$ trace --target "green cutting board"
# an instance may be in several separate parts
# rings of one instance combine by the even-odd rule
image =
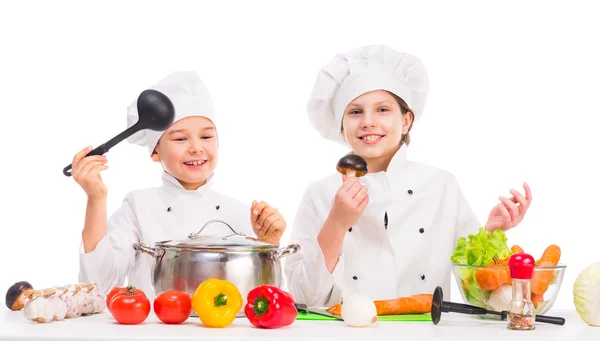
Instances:
[[[378,316],[378,321],[384,322],[389,321],[394,321],[417,322],[431,322],[432,320],[430,314],[405,314],[403,315],[384,315]],[[297,320],[325,320],[342,321],[336,319],[332,317],[311,313],[302,312],[298,312]]]

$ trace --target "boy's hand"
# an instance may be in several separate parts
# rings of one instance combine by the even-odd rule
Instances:
[[[266,203],[262,201],[261,202],[253,201],[251,209],[251,221],[254,232],[260,241],[262,241],[274,244],[278,244],[286,228],[286,222],[278,210],[270,206]]]
[[[96,199],[105,198],[107,194],[107,189],[102,180],[100,173],[108,168],[106,157],[101,155],[90,156],[86,156],[92,149],[92,147],[87,147],[76,154],[73,159],[72,164],[72,170],[71,174],[73,179],[80,185],[87,195],[89,199]]]

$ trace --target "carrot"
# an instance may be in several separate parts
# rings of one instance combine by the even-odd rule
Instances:
[[[388,300],[380,300],[374,301],[376,306],[378,315],[390,315],[413,314],[431,313],[431,308],[433,296],[432,294],[419,294],[408,297],[404,297]]]
[[[341,304],[336,304],[332,306],[331,306],[325,310],[335,315],[338,316],[341,316]]]
[[[482,290],[494,290],[504,284],[511,283],[510,270],[507,268],[491,268],[489,269],[484,268],[476,270],[475,277],[477,283]],[[496,260],[486,265],[487,266],[496,266],[498,267],[503,266],[507,267],[508,258],[500,261]]]
[[[514,253],[521,253],[525,251],[521,248],[521,247],[517,245],[513,245],[511,248],[511,251]]]
[[[387,300],[378,300],[374,301],[377,311],[377,315],[390,315],[413,314],[431,313],[431,308],[433,296],[432,294],[419,294],[416,295]],[[336,304],[326,309],[326,310],[337,316],[341,316],[341,304]]]
[[[544,302],[544,300],[543,295],[540,295],[533,293],[531,297],[532,302],[536,308],[537,308],[539,304]]]
[[[534,272],[531,284],[531,289],[534,294],[541,295],[545,293],[548,288],[553,276],[554,271],[550,270],[545,270],[539,269]],[[555,266],[558,264],[561,254],[561,249],[556,245],[552,244],[546,248],[544,252],[541,257],[537,266],[541,267],[548,266]]]
[[[475,279],[482,290],[494,290],[504,284],[509,283],[510,279],[510,274],[508,269],[480,269],[476,271]]]

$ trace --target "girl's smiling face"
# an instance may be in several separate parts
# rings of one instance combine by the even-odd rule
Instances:
[[[370,172],[375,172],[386,170],[389,162],[401,146],[400,142],[403,135],[408,132],[412,119],[412,114],[403,114],[399,103],[393,95],[383,90],[377,90],[363,94],[352,101],[345,109],[342,124],[342,131],[344,138],[355,154],[364,158],[368,162]]]
[[[189,190],[194,190],[205,184],[214,171],[216,167],[218,159],[218,140],[215,127],[211,120],[200,116],[190,116],[177,121],[168,128],[161,137],[151,158],[156,162],[161,162],[165,171],[177,179],[183,187]]]

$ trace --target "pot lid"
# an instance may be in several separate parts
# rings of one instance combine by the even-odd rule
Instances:
[[[232,251],[239,250],[248,250],[267,249],[278,248],[279,245],[260,241],[255,238],[248,237],[241,233],[237,233],[230,225],[225,222],[218,220],[211,220],[204,225],[197,233],[192,233],[189,235],[187,240],[168,240],[155,243],[158,246],[170,248],[219,249],[225,248]],[[224,236],[203,236],[199,235],[205,227],[213,223],[221,223],[226,225],[234,233]]]
[[[266,248],[278,247],[278,245],[262,242],[252,238],[239,234],[235,234],[223,237],[207,236],[200,236],[193,239],[185,240],[170,240],[158,242],[156,244],[157,246],[172,247],[199,248],[212,248],[235,247]]]

